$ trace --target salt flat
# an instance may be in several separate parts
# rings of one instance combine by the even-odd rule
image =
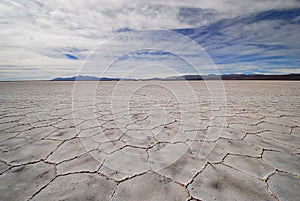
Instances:
[[[4,82],[0,83],[0,200],[166,200],[298,200],[300,195],[300,82],[276,81],[193,81],[189,82],[179,81],[162,82],[156,81],[110,82]]]

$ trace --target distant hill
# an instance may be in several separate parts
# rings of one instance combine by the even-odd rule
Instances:
[[[100,78],[92,76],[86,76],[78,75],[80,76],[76,76],[65,78],[55,78],[50,81],[118,81],[121,79],[117,78],[110,78],[104,77]]]
[[[211,74],[209,75],[188,75],[172,77],[168,77],[163,79],[164,80],[219,80],[220,78],[223,80],[300,80],[300,74],[292,74],[278,75],[274,75],[254,74],[227,74],[219,75]]]
[[[112,78],[102,77],[100,78],[92,76],[84,76],[82,75],[65,78],[55,78],[50,81],[117,81],[121,80],[130,81],[141,80],[145,81],[156,80],[168,81],[185,80],[219,80],[220,78],[223,80],[300,80],[300,74],[295,74],[275,75],[253,74],[229,74],[219,75],[212,74],[208,75],[191,75],[175,76],[163,78],[153,77],[155,78],[145,79],[132,79]]]
[[[228,75],[223,75],[221,76],[223,80],[300,80],[300,74],[295,74],[277,75],[272,75],[254,74],[248,74],[250,75],[242,74],[237,75],[235,74],[230,74]]]

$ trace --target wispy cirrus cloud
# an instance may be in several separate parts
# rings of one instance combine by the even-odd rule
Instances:
[[[249,1],[227,0],[197,1],[193,0],[181,1],[172,0],[163,2],[156,0],[149,2],[141,0],[89,0],[85,1],[53,0],[49,1],[35,0],[2,0],[0,4],[0,80],[21,79],[48,79],[58,76],[65,76],[76,74],[83,62],[96,47],[104,41],[120,33],[133,30],[154,29],[162,29],[173,30],[193,39],[205,49],[222,72],[295,72],[299,69],[300,41],[298,36],[300,19],[299,0],[269,0],[263,1],[253,0]],[[174,57],[167,57],[159,60],[164,64],[176,65]],[[161,55],[151,55],[145,61],[154,60]],[[138,59],[129,58],[132,66]],[[122,48],[121,41],[114,49]],[[192,53],[188,53],[191,59],[194,59]],[[253,66],[250,70],[244,66]],[[136,58],[146,55],[141,53]],[[105,54],[102,59],[106,59]]]
[[[176,31],[189,36],[202,45],[213,59],[216,64],[222,65],[227,64],[240,65],[241,72],[243,70],[243,66],[248,65],[257,66],[257,68],[265,68],[264,72],[268,73],[268,68],[290,68],[291,72],[300,67],[300,57],[299,59],[300,47],[298,28],[300,23],[299,19],[300,13],[300,8],[290,8],[292,9],[274,10],[270,10],[230,19],[225,19],[209,25],[194,29],[180,29]]]

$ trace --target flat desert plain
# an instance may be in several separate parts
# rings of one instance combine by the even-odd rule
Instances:
[[[292,81],[161,81],[75,82],[29,81],[31,82],[0,82],[0,89],[0,200],[102,200],[134,201],[138,200],[169,201],[196,200],[299,200],[300,196],[300,82]]]

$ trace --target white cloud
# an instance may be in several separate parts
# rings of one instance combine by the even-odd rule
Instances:
[[[211,9],[216,10],[220,12],[226,16],[236,16],[242,14],[248,14],[254,12],[258,12],[273,9],[279,9],[292,8],[299,7],[299,2],[296,0],[239,0],[197,0],[198,1],[192,0],[187,0],[183,1],[171,0],[165,1],[155,0],[151,0],[152,4],[165,4],[165,2],[169,2],[167,4],[174,7],[189,7],[194,8]]]
[[[208,24],[225,17],[232,17],[272,9],[292,8],[299,5],[298,0],[267,0],[263,1],[253,0],[249,1],[231,0],[212,0],[208,1],[202,0],[192,0],[180,1],[172,0],[164,1],[154,0],[152,1],[140,0],[32,0],[2,0],[0,4],[0,61],[2,78],[5,71],[5,66],[7,66],[6,72],[11,72],[8,66],[28,66],[39,69],[35,71],[35,75],[39,78],[39,73],[47,78],[47,74],[43,74],[45,69],[52,67],[58,76],[67,74],[65,68],[69,68],[68,74],[76,72],[81,64],[80,61],[73,61],[64,56],[67,52],[66,48],[71,48],[75,47],[84,51],[73,53],[81,58],[85,58],[93,48],[95,48],[98,44],[116,34],[115,31],[122,28],[143,29],[168,29],[183,28],[199,26]],[[179,17],[182,8],[206,9],[204,14],[191,21],[183,20],[186,16]],[[24,71],[20,71],[16,76],[22,78]],[[53,74],[49,74],[48,78],[52,78]],[[211,12],[213,16],[205,15]],[[293,35],[290,40],[296,40]],[[60,74],[58,69],[62,69]],[[293,30],[297,30],[294,26]]]

